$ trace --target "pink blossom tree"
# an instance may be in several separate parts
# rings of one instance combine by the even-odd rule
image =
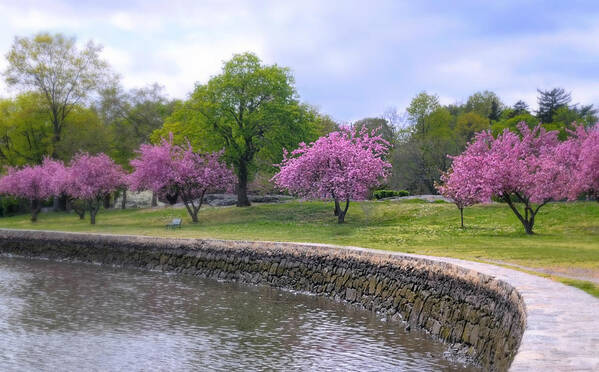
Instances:
[[[203,154],[194,152],[189,144],[185,147],[173,145],[172,140],[168,141],[164,139],[157,145],[142,145],[138,152],[140,156],[130,162],[134,170],[127,180],[132,190],[150,190],[162,196],[175,195],[180,196],[194,224],[198,222],[198,214],[201,207],[206,193],[231,189],[235,182],[235,177],[232,171],[220,160],[222,152]]]
[[[572,168],[572,188],[569,197],[572,200],[576,199],[581,193],[585,193],[599,201],[599,125],[595,125],[595,128],[587,129],[582,126],[577,127],[572,138],[565,142],[559,152],[567,154],[571,158],[575,157],[575,164]]]
[[[115,191],[124,184],[126,175],[121,167],[105,154],[101,153],[97,155],[90,155],[86,153],[79,153],[73,159],[68,173],[70,177],[69,181],[66,186],[66,192],[70,197],[83,201],[90,214],[90,220],[91,224],[95,224],[96,220],[96,215],[100,209],[101,203],[105,195]]]
[[[449,171],[441,176],[441,184],[436,185],[440,194],[452,200],[460,212],[461,227],[464,228],[463,208],[467,207],[487,200],[491,191],[488,186],[484,181],[483,174],[483,169],[484,159],[488,151],[488,134],[481,134],[480,136],[487,136],[487,138],[476,141],[469,146],[461,156],[450,156],[453,160],[452,167]]]
[[[43,166],[39,165],[34,166],[26,166],[20,169],[14,168],[9,168],[7,174],[0,178],[0,193],[10,195],[15,197],[29,200],[31,207],[31,221],[36,222],[39,213],[41,209],[41,202],[53,195],[49,184],[47,174]]]
[[[438,191],[442,195],[452,200],[460,212],[460,227],[464,229],[464,217],[463,210],[467,207],[481,202],[483,195],[483,185],[479,182],[480,178],[473,177],[474,173],[464,171],[467,164],[473,160],[470,158],[464,158],[454,161],[453,167],[448,172],[441,175],[441,183],[436,185]]]
[[[564,162],[572,160],[559,158],[555,156],[559,143],[556,131],[547,131],[539,126],[531,130],[524,122],[518,125],[520,135],[507,130],[494,138],[489,131],[477,134],[474,141],[470,144],[464,153],[454,158],[454,162],[460,166],[452,170],[455,177],[467,179],[466,184],[475,191],[476,198],[480,201],[487,200],[495,196],[506,202],[522,224],[527,234],[532,234],[536,216],[540,208],[550,201],[566,199],[570,186],[570,179],[565,172]],[[467,195],[471,192],[463,191]],[[463,168],[460,163],[466,164]]]
[[[370,189],[378,185],[387,175],[388,171],[391,166],[384,158],[388,152],[389,144],[378,135],[365,129],[359,132],[355,129],[344,128],[338,131],[330,133],[309,144],[301,143],[299,147],[290,154],[285,150],[283,162],[279,166],[280,170],[272,179],[278,187],[301,197],[317,199],[332,199],[335,204],[335,213],[338,217],[338,223],[343,223],[350,204],[350,200],[365,199]],[[344,209],[340,208],[340,201],[345,201]]]
[[[45,158],[42,165],[46,175],[49,188],[52,196],[66,199],[69,207],[73,209],[79,217],[80,219],[84,219],[86,210],[86,206],[84,202],[80,200],[72,198],[68,193],[69,188],[74,181],[72,175],[71,169],[65,166],[62,161],[49,158]]]

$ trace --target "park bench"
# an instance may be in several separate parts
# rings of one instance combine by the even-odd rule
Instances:
[[[168,224],[166,226],[167,229],[172,229],[181,228],[182,223],[182,219],[179,218],[175,218]]]

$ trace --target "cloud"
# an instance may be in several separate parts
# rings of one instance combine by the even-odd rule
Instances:
[[[117,12],[110,16],[109,19],[110,23],[115,27],[119,29],[127,31],[131,31],[135,29],[136,25],[133,20],[131,16],[127,13],[123,12]]]
[[[509,105],[521,98],[536,107],[536,88],[563,87],[572,92],[573,100],[586,104],[599,102],[599,72],[596,68],[599,52],[599,8],[593,3],[559,4],[539,10],[538,5],[513,1],[484,5],[474,2],[453,2],[449,4],[427,1],[409,3],[381,0],[371,4],[353,0],[288,2],[274,1],[142,1],[121,3],[111,0],[99,3],[59,0],[51,3],[23,0],[10,4],[0,4],[0,11],[6,21],[0,25],[0,51],[8,51],[15,35],[29,35],[39,31],[62,32],[68,35],[76,35],[81,43],[91,38],[105,45],[103,55],[120,75],[126,88],[140,87],[155,82],[161,83],[172,97],[184,98],[198,81],[203,82],[220,70],[223,61],[240,52],[254,51],[267,63],[275,63],[292,68],[301,98],[340,120],[353,120],[382,113],[389,106],[405,107],[413,96],[423,90],[440,95],[443,104],[464,101],[476,90],[493,90]]]

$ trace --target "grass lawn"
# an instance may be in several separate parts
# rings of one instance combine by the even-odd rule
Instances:
[[[321,202],[292,202],[280,204],[253,205],[247,208],[224,207],[218,208],[208,207],[200,211],[198,224],[192,224],[184,209],[164,208],[136,210],[103,210],[98,214],[96,226],[89,225],[89,220],[80,221],[75,214],[61,213],[40,214],[38,222],[32,224],[26,215],[0,218],[0,228],[39,229],[141,235],[257,240],[313,242],[350,245],[394,251],[461,258],[478,261],[494,261],[504,265],[516,264],[528,268],[544,270],[545,275],[582,289],[599,297],[599,286],[584,280],[572,280],[572,278],[588,278],[599,281],[599,202],[553,203],[542,208],[536,220],[535,235],[527,236],[520,223],[506,205],[497,204],[472,207],[465,210],[465,229],[459,228],[459,213],[453,204],[441,203],[407,202],[370,202],[352,202],[344,225],[338,225],[333,214],[333,204]],[[165,229],[164,225],[176,217],[183,217],[183,229],[174,231]]]

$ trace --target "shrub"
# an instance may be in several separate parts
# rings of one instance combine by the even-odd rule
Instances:
[[[13,215],[19,212],[24,209],[21,202],[17,199],[9,196],[0,197],[0,216],[4,217]]]
[[[393,190],[375,190],[373,194],[374,198],[379,199],[381,199],[391,197],[401,197],[408,196],[411,194],[406,190],[397,190],[399,191]]]

